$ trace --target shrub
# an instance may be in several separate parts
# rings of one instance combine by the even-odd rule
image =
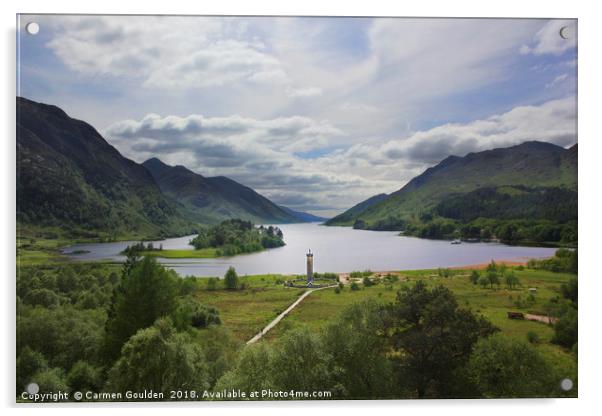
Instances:
[[[360,288],[359,286],[356,282],[352,282],[350,286],[350,289],[354,291],[360,290]]]
[[[540,340],[538,335],[537,333],[533,331],[529,331],[526,336],[529,343],[534,344],[535,344],[539,343]]]
[[[73,366],[67,375],[67,382],[71,389],[79,391],[86,390],[90,390],[94,391],[100,389],[100,371],[85,361],[79,361],[73,365]]]
[[[578,337],[578,312],[572,308],[569,308],[554,325],[554,329],[555,333],[552,341],[567,348],[572,348],[576,344]]]
[[[230,266],[224,277],[224,283],[226,288],[230,290],[234,290],[238,288],[239,286],[239,279],[234,267]]]
[[[207,284],[206,286],[207,290],[216,290],[217,286],[217,281],[218,279],[212,277],[207,280]]]
[[[480,278],[480,274],[477,270],[473,270],[470,275],[469,278],[472,284],[476,285],[477,284],[478,284]]]
[[[505,275],[505,282],[508,288],[512,289],[516,286],[520,285],[520,282],[517,276],[511,271]]]
[[[43,370],[37,373],[32,377],[32,381],[35,381],[39,386],[39,393],[50,393],[60,391],[69,391],[67,383],[65,379],[63,370],[59,368],[53,368],[49,369]]]
[[[479,285],[483,288],[487,287],[490,283],[489,279],[487,277],[483,276],[484,277],[480,277],[478,281]]]
[[[473,380],[483,396],[488,398],[537,397],[558,396],[557,386],[559,378],[551,363],[547,361],[537,348],[527,342],[510,339],[499,334],[479,341],[471,356],[468,368]]]
[[[60,305],[60,298],[54,291],[44,288],[40,289],[33,289],[27,294],[23,300],[25,304],[26,303],[35,306],[42,306],[46,308],[54,308]]]

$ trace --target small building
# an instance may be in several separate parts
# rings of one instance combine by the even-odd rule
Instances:
[[[307,276],[307,286],[312,286],[314,281],[313,274],[313,254],[310,249],[306,255]]]
[[[530,288],[529,289],[529,293],[533,295],[535,295],[537,292],[537,288],[532,287]]]
[[[520,312],[507,311],[507,317],[510,319],[517,319],[521,320],[525,318],[524,314]]]

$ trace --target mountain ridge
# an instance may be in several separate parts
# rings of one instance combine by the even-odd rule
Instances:
[[[531,193],[542,192],[548,189],[568,189],[570,193],[547,192],[557,198],[562,195],[563,201],[573,206],[572,199],[576,199],[577,181],[577,143],[568,149],[550,143],[535,141],[529,141],[513,146],[469,153],[463,157],[449,156],[437,164],[430,167],[384,199],[359,212],[353,212],[351,208],[327,223],[327,225],[352,225],[357,228],[398,230],[407,231],[418,224],[432,223],[432,217],[438,214],[437,207],[449,198],[456,198],[455,204],[466,203],[469,199],[457,199],[479,189],[491,188],[502,193]],[[522,197],[521,201],[536,201],[536,197],[526,198]],[[518,186],[525,189],[509,189]],[[576,220],[576,207],[573,214]],[[499,200],[499,195],[492,199]]]
[[[165,198],[147,170],[133,161],[124,157],[91,126],[83,121],[71,118],[60,107],[36,102],[17,96],[17,220],[23,223],[44,226],[60,226],[75,234],[95,236],[101,235],[151,235],[180,234],[194,230],[195,225],[179,216],[176,204]]]
[[[281,223],[306,222],[305,216],[310,215],[279,206],[252,189],[232,179],[225,176],[206,177],[191,170],[181,165],[171,166],[154,157],[141,164],[147,168],[163,192],[176,200],[186,208],[189,217],[206,222],[212,223],[231,218],[238,218],[263,223]]]

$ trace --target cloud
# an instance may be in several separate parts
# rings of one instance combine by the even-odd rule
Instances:
[[[556,76],[553,80],[545,85],[545,88],[550,88],[555,86],[563,82],[569,78],[568,74],[563,74]]]
[[[171,164],[182,164],[204,175],[227,175],[268,195],[309,194],[314,202],[297,200],[296,208],[315,206],[317,200],[341,210],[377,193],[394,191],[422,170],[448,156],[515,144],[525,140],[542,140],[564,145],[575,141],[576,37],[564,42],[558,35],[561,25],[570,26],[576,35],[576,21],[531,19],[282,18],[272,17],[72,16],[45,15],[36,17],[44,29],[42,36],[26,38],[23,43],[51,53],[22,53],[20,80],[30,98],[59,105],[73,115],[104,129],[107,137],[127,156],[140,162],[154,155]]]
[[[576,20],[558,20],[554,19],[547,22],[535,35],[530,45],[524,44],[519,48],[520,54],[529,54],[540,55],[549,54],[558,55],[563,54],[566,50],[577,47],[577,27]],[[564,39],[560,34],[560,29],[565,28],[570,38]]]
[[[203,174],[230,175],[248,185],[262,189],[293,188],[309,189],[313,187],[318,191],[325,187],[334,187],[352,184],[353,181],[317,170],[301,157],[294,154],[329,147],[329,139],[344,133],[326,121],[319,121],[299,116],[261,120],[234,115],[226,117],[205,117],[201,115],[191,115],[184,117],[150,114],[139,120],[124,120],[111,125],[103,132],[123,153],[139,161],[152,156],[158,156],[169,163],[183,164],[180,158],[184,155],[188,167]]]
[[[308,87],[304,88],[297,88],[299,89],[289,88],[287,90],[287,94],[291,97],[297,98],[300,97],[311,97],[318,96],[322,95],[322,89],[317,87]]]
[[[419,131],[404,139],[390,140],[379,146],[363,145],[356,145],[340,156],[345,157],[363,158],[372,163],[394,165],[401,161],[408,160],[426,165],[434,164],[450,155],[464,156],[468,153],[500,147],[510,146],[533,140],[549,142],[565,147],[577,142],[576,117],[576,101],[572,98],[550,101],[538,106],[518,106],[505,113],[466,123],[449,123],[427,130]]]
[[[401,139],[366,138],[360,143],[351,143],[347,146],[328,150],[330,140],[344,133],[328,122],[298,116],[263,120],[241,117],[236,115],[225,117],[205,117],[201,115],[191,115],[187,117],[148,115],[139,120],[126,120],[113,124],[106,129],[107,136],[125,155],[141,161],[154,155],[171,164],[182,164],[204,175],[223,175],[231,177],[284,205],[305,209],[340,211],[377,193],[394,191],[402,187],[404,183],[450,155],[464,156],[468,153],[500,147],[506,147],[533,140],[544,141],[567,147],[577,141],[576,124],[576,101],[572,97],[549,101],[537,106],[518,106],[504,113],[465,123],[448,123],[429,129],[415,132]],[[303,147],[312,142],[317,149],[327,149],[324,154],[304,158],[292,151]]]
[[[279,59],[266,51],[266,45],[245,33],[245,23],[234,18],[150,16],[61,16],[46,20],[54,30],[54,36],[47,45],[67,66],[78,73],[94,76],[122,77],[139,79],[143,86],[151,88],[176,88],[213,87],[235,82],[244,82],[268,84],[283,83],[288,79]]]

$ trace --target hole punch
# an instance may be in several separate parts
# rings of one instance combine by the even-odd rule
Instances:
[[[33,35],[35,35],[39,33],[40,28],[38,23],[34,22],[31,22],[27,24],[25,28],[28,34]]]
[[[559,31],[559,34],[562,39],[567,40],[571,39],[572,37],[572,30],[571,28],[567,26],[563,26]]]
[[[32,394],[36,394],[38,393],[40,389],[38,384],[34,382],[27,384],[26,389],[27,393]]]
[[[565,391],[570,391],[573,387],[573,382],[571,379],[567,378],[566,378],[562,380],[560,384],[561,389]]]

